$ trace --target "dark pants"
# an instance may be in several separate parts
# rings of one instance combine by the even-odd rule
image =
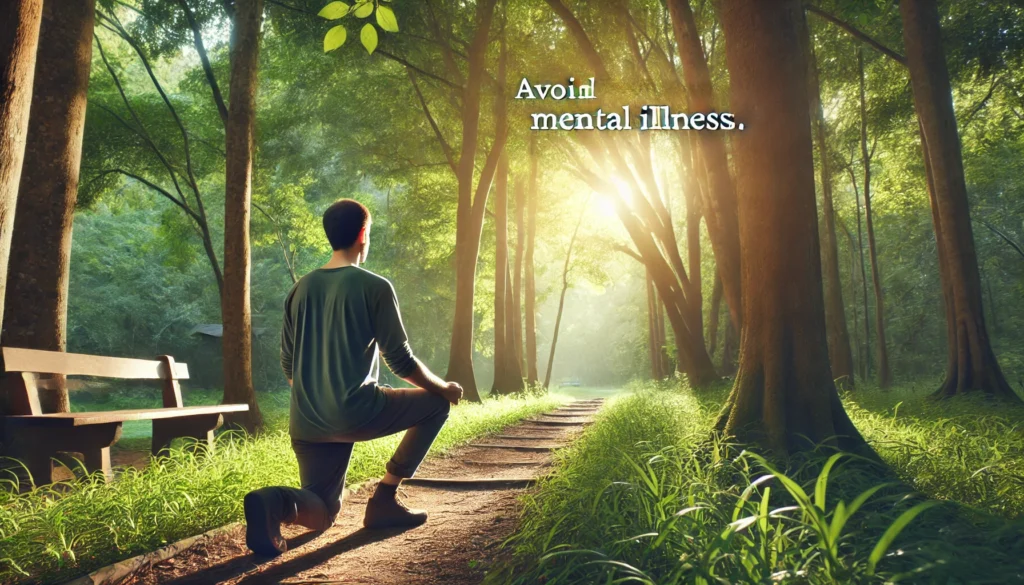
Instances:
[[[389,473],[402,478],[409,478],[413,476],[448,417],[451,404],[440,396],[422,389],[397,389],[383,388],[387,399],[385,408],[367,424],[355,431],[334,437],[328,442],[291,441],[298,461],[302,489],[283,487],[264,488],[263,493],[277,491],[275,495],[283,500],[282,521],[298,524],[314,530],[325,530],[332,525],[341,508],[341,499],[354,442],[368,441],[403,431],[407,431],[386,468]]]

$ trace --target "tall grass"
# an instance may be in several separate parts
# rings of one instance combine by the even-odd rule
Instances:
[[[784,468],[712,434],[711,425],[719,398],[663,389],[638,391],[611,404],[584,437],[560,456],[558,472],[525,501],[521,530],[508,541],[513,557],[488,575],[486,583],[645,583],[649,584],[700,583],[1006,583],[1024,581],[1024,527],[959,506],[926,498],[879,464],[825,451],[787,461]]]
[[[56,582],[242,518],[242,496],[250,490],[267,485],[298,485],[298,472],[287,432],[278,428],[255,438],[220,435],[214,453],[195,454],[180,449],[142,469],[126,468],[113,483],[107,484],[98,476],[36,489],[20,495],[0,488],[0,583],[29,582]],[[547,396],[491,399],[481,404],[464,403],[454,408],[431,451],[436,455],[483,434],[497,431],[521,419],[554,407],[564,399],[556,394]],[[356,445],[347,479],[350,485],[381,475],[400,438],[400,434]]]

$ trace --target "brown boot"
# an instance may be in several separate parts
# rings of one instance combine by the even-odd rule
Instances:
[[[367,501],[367,504],[363,524],[367,529],[376,529],[400,527],[413,527],[421,525],[427,521],[428,514],[425,510],[411,509],[407,507],[395,497],[380,494],[376,494]]]
[[[280,532],[280,525],[282,521],[284,503],[282,495],[275,488],[265,488],[250,492],[244,497],[243,503],[246,522],[246,545],[255,553],[262,556],[277,556],[287,551],[287,544]]]

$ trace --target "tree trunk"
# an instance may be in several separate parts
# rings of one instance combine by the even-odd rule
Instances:
[[[537,361],[536,316],[536,292],[534,262],[534,256],[536,244],[537,214],[538,184],[538,159],[536,134],[532,134],[530,141],[529,149],[530,165],[530,175],[527,193],[526,241],[524,258],[525,268],[524,282],[525,286],[524,313],[525,344],[526,348],[527,382],[530,386],[539,383]]]
[[[550,383],[560,326],[564,308],[565,297],[568,289],[568,277],[571,263],[572,253],[577,237],[580,226],[589,206],[589,201],[583,208],[580,213],[579,219],[573,232],[567,249],[562,276],[562,285],[551,344],[543,386],[546,388],[550,388]]]
[[[252,337],[250,293],[251,254],[249,233],[250,227],[252,174],[255,126],[255,105],[260,32],[264,0],[236,0],[233,23],[228,125],[226,129],[226,144],[224,286],[222,301],[224,384],[223,403],[248,403],[249,412],[226,417],[230,424],[240,426],[250,432],[262,430],[263,422],[255,396],[252,374]]]
[[[512,282],[513,304],[513,316],[512,323],[513,343],[518,369],[521,375],[525,370],[523,347],[523,331],[521,302],[523,286],[523,270],[526,233],[525,222],[526,188],[523,178],[519,176],[515,184],[516,241],[516,253],[514,265],[514,272]]]
[[[475,378],[473,362],[474,306],[476,271],[486,201],[497,160],[485,165],[478,182],[474,185],[476,153],[479,135],[481,89],[485,74],[486,49],[496,0],[483,0],[476,5],[476,30],[469,50],[468,73],[463,95],[462,112],[462,137],[461,152],[457,167],[458,193],[456,228],[455,306],[448,368],[446,379],[458,382],[463,386],[466,400],[480,402],[480,397]],[[499,155],[504,146],[504,96],[500,95],[496,101],[500,110],[495,122],[496,137],[488,159]],[[503,75],[497,76],[503,85]]]
[[[865,443],[845,413],[834,384],[828,361],[818,235],[810,114],[806,88],[806,63],[801,52],[799,30],[802,8],[799,0],[722,0],[722,21],[727,40],[727,60],[731,81],[731,105],[738,119],[745,120],[746,129],[734,138],[737,178],[741,259],[743,267],[743,318],[739,371],[725,411],[717,427],[738,438],[782,453],[810,449],[822,442],[844,449],[859,449]]]
[[[516,364],[515,354],[510,342],[512,324],[509,318],[512,314],[508,262],[507,215],[507,199],[508,165],[507,153],[503,153],[499,160],[496,180],[494,206],[495,236],[495,282],[494,305],[494,377],[492,393],[499,394],[509,394],[522,390],[522,378],[519,372],[513,369]]]
[[[853,333],[853,343],[857,348],[857,357],[856,361],[859,375],[862,378],[866,378],[866,358],[864,354],[864,348],[860,336],[859,329],[860,317],[857,306],[858,300],[857,289],[858,279],[857,275],[858,257],[858,251],[857,244],[854,240],[851,232],[845,222],[840,221],[839,224],[843,230],[848,242],[850,254],[850,277],[851,305],[853,308],[853,320],[854,324]],[[859,208],[857,211],[859,219]]]
[[[735,322],[742,330],[740,254],[738,235],[736,188],[730,172],[724,137],[717,132],[697,132],[696,136],[707,175],[708,191],[704,207],[704,213],[715,258],[722,279],[724,292]],[[712,81],[699,32],[688,0],[666,0],[683,70],[683,76],[689,99],[689,109],[694,112],[709,112],[715,109]]]
[[[43,0],[7,0],[0,9],[0,301],[5,298],[9,260],[18,192],[25,152],[37,48],[39,36]],[[4,303],[0,303],[0,326],[4,323]]]
[[[648,349],[652,380],[663,380],[664,374],[659,329],[657,322],[659,316],[658,311],[656,294],[649,270],[646,276],[647,306],[648,342]]]
[[[862,225],[860,195],[852,164],[848,168],[855,196],[857,223],[857,251],[859,260],[862,294],[861,298],[863,309],[863,339],[862,354],[864,362],[864,371],[861,376],[866,378],[871,369],[871,351],[870,314],[868,302],[867,278],[866,265],[864,257],[863,232]]]
[[[708,343],[709,353],[713,356],[716,350],[718,343],[718,336],[722,296],[723,297],[721,280],[716,270],[712,293],[711,306],[708,322]]]
[[[858,62],[860,77],[860,106],[861,126],[860,141],[864,178],[863,188],[866,225],[875,304],[875,321],[878,375],[878,383],[881,388],[887,388],[891,385],[892,376],[888,355],[884,319],[884,301],[878,264],[871,206],[871,156],[867,144],[867,118],[863,47],[858,52]]]
[[[820,161],[820,173],[822,189],[821,231],[826,325],[830,361],[835,379],[844,379],[846,384],[852,387],[854,380],[853,358],[845,314],[839,265],[832,186],[832,173],[826,137],[826,126],[821,102],[819,76],[812,42],[804,17],[804,33],[801,37],[805,43],[808,66],[808,93],[812,115],[811,121]]]
[[[66,351],[66,328],[72,225],[77,197],[91,58],[94,17],[94,0],[65,3],[49,0],[44,4],[32,97],[31,111],[8,269],[10,283],[5,302],[2,345],[54,351]],[[56,388],[42,394],[44,412],[69,412],[69,399],[63,377],[58,377]]]
[[[947,323],[952,339],[947,377],[934,396],[943,397],[974,391],[1015,400],[1020,400],[1005,379],[991,346],[985,324],[978,264],[974,244],[961,150],[952,100],[951,88],[943,50],[937,5],[931,0],[901,0],[900,5],[907,59],[915,105],[923,134],[927,164],[926,169],[930,170],[932,200],[941,269],[940,273],[947,295]]]

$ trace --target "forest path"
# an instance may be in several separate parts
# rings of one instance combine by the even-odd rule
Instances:
[[[128,579],[126,583],[151,585],[162,584],[184,585],[218,583],[244,584],[323,585],[478,584],[497,553],[498,545],[514,532],[518,519],[518,498],[526,487],[549,470],[552,450],[572,442],[601,406],[603,399],[570,402],[555,411],[516,424],[495,435],[486,436],[443,457],[427,459],[413,479],[401,489],[404,500],[410,507],[428,509],[431,519],[423,526],[405,530],[369,530],[362,528],[363,509],[374,486],[367,486],[346,496],[336,525],[322,533],[308,532],[304,528],[287,526],[282,532],[289,542],[289,551],[273,560],[255,556],[246,548],[242,526],[193,547]]]

